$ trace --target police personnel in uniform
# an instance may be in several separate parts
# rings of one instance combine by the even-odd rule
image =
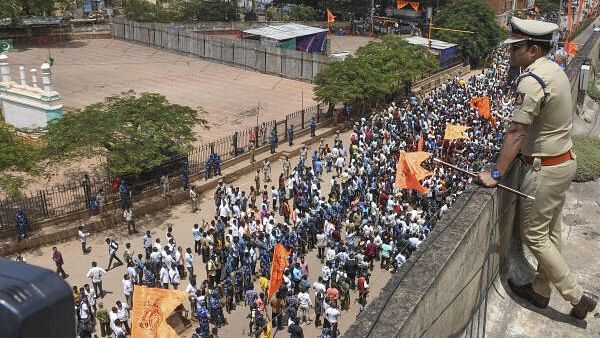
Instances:
[[[520,152],[526,166],[526,173],[520,190],[528,195],[534,196],[535,200],[522,198],[519,205],[521,238],[539,262],[534,282],[519,286],[509,279],[508,284],[514,293],[540,308],[545,308],[549,303],[552,283],[564,298],[573,305],[570,315],[583,320],[596,306],[597,296],[583,290],[561,254],[561,213],[565,200],[566,193],[575,174],[577,165],[571,139],[573,110],[569,80],[561,68],[546,57],[551,47],[552,34],[559,28],[555,24],[541,21],[512,18],[512,35],[504,42],[510,45],[510,64],[523,68],[523,72],[515,80],[515,107],[511,124],[504,138],[503,145],[495,168],[478,174],[478,182],[487,187],[494,187]]]

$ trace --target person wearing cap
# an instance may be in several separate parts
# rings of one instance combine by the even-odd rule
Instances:
[[[518,286],[511,278],[507,282],[514,293],[540,308],[547,308],[551,293],[551,285],[555,286],[563,298],[573,305],[570,315],[583,320],[596,306],[597,296],[583,290],[561,254],[561,213],[565,200],[566,193],[575,174],[577,166],[575,154],[571,151],[572,143],[571,137],[573,110],[569,80],[561,68],[546,57],[551,48],[552,35],[559,27],[555,24],[541,21],[512,18],[512,35],[504,42],[510,45],[510,61],[512,65],[521,67],[524,71],[514,80],[515,96],[515,106],[511,124],[506,133],[496,165],[491,171],[484,171],[478,174],[478,182],[487,187],[495,187],[520,152],[526,165],[525,176],[520,190],[527,195],[534,196],[535,200],[523,198],[520,204],[521,234],[524,242],[538,261],[537,273],[533,282]]]

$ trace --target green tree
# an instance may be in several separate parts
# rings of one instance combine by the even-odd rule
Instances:
[[[542,15],[549,15],[547,14],[558,12],[560,9],[560,1],[558,0],[535,0],[535,5],[539,7],[541,11]]]
[[[434,26],[438,27],[451,29],[472,31],[476,33],[474,34],[436,30],[433,31],[433,38],[458,44],[460,51],[469,59],[469,63],[474,66],[478,66],[481,59],[485,56],[505,38],[506,32],[500,28],[494,13],[489,5],[480,0],[456,0],[441,8],[439,12],[434,15]]]
[[[21,9],[20,5],[17,0],[2,0],[0,3],[0,19],[10,18],[12,24],[17,24],[20,22],[21,14]]]
[[[317,100],[331,104],[350,102],[363,111],[377,106],[388,98],[401,92],[414,81],[417,76],[438,69],[436,58],[424,48],[411,45],[397,36],[385,36],[379,41],[374,41],[358,49],[354,57],[349,57],[342,61],[332,63],[316,76],[314,93]]]
[[[172,7],[176,13],[176,19],[179,21],[239,21],[239,17],[234,3],[220,0],[184,0],[174,3]]]
[[[106,168],[111,174],[139,173],[143,170],[157,166],[170,159],[169,155],[175,152],[184,153],[191,149],[192,142],[196,140],[193,130],[195,126],[200,125],[206,128],[207,121],[198,117],[199,112],[189,107],[170,103],[164,96],[153,93],[144,93],[139,96],[132,91],[118,96],[107,97],[103,102],[90,105],[80,112],[65,115],[64,118],[50,124],[46,139],[48,143],[46,150],[48,158],[58,161],[70,159],[79,156],[104,156],[106,160]]]
[[[0,156],[0,189],[9,195],[15,197],[19,195],[19,192],[24,182],[23,178],[14,174],[14,172],[22,172],[37,175],[40,171],[37,164],[40,157],[40,152],[39,148],[24,142],[24,140],[18,137],[14,129],[1,122],[0,123]]]
[[[171,10],[162,7],[151,3],[145,0],[132,0],[127,2],[126,6],[124,7],[124,11],[125,17],[129,20],[144,22],[168,22],[172,20],[175,15]]]
[[[288,14],[290,22],[291,21],[312,21],[317,19],[317,13],[314,8],[304,5],[296,5]]]

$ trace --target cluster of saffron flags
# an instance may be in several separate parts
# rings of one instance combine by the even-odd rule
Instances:
[[[421,167],[421,163],[431,157],[431,153],[423,151],[424,145],[424,137],[420,137],[417,144],[417,152],[400,152],[397,164],[396,173],[395,186],[402,189],[413,189],[423,193],[427,193],[427,189],[421,185],[420,181],[431,175],[431,172]],[[490,110],[490,100],[488,96],[482,96],[480,97],[472,97],[469,103],[472,108],[476,108],[480,116],[489,121],[494,128],[496,127],[496,118]],[[450,140],[469,139],[465,132],[472,127],[451,124],[447,124],[444,135],[444,140]]]

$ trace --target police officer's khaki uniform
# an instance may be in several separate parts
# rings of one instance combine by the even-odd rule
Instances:
[[[526,174],[520,190],[526,194],[534,196],[535,200],[521,198],[520,203],[521,234],[524,241],[539,262],[536,277],[532,285],[534,291],[543,296],[550,297],[552,283],[564,298],[574,304],[580,300],[583,291],[575,277],[570,271],[561,253],[561,213],[565,200],[566,193],[575,174],[577,165],[574,155],[565,162],[550,166],[542,166],[540,157],[561,155],[570,150],[572,146],[571,134],[572,128],[572,105],[570,85],[567,76],[557,64],[544,57],[538,59],[527,68],[524,73],[530,72],[541,78],[546,85],[545,92],[540,83],[532,76],[523,76],[517,79],[516,104],[512,121],[530,126],[521,148],[522,155],[534,157],[533,164],[526,165]]]

